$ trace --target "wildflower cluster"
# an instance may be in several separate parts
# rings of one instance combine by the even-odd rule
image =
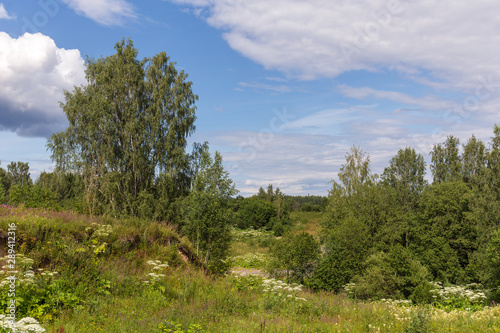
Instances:
[[[342,288],[348,296],[353,297],[355,297],[356,288],[356,284],[352,282],[350,283],[348,283],[342,287]]]
[[[15,257],[15,264],[16,268],[19,268],[23,270],[30,269],[34,262],[34,260],[23,255],[24,254],[17,253]],[[9,256],[5,256],[1,258],[0,257],[0,261],[5,262],[3,261],[7,261],[10,259]],[[7,265],[6,265],[1,268],[5,269]]]
[[[229,260],[232,266],[238,266],[246,268],[250,268],[265,267],[269,259],[268,255],[261,253],[246,253],[246,254],[229,258]]]
[[[412,313],[415,308],[409,307],[401,307],[397,305],[399,304],[394,303],[390,303],[390,305],[394,305],[395,306],[391,306],[391,313],[394,317],[396,321],[401,322],[407,322],[411,319]]]
[[[147,263],[151,268],[152,272],[148,273],[150,280],[145,280],[144,283],[147,284],[158,282],[161,278],[166,276],[167,275],[163,274],[168,268],[169,266],[167,262],[162,263],[160,260],[151,260],[147,261]]]
[[[105,242],[100,243],[101,241],[112,233],[112,226],[108,224],[106,225],[100,225],[96,223],[92,223],[91,226],[86,228],[85,230],[87,234],[91,234],[90,241],[90,246],[93,250],[96,255],[105,252],[108,244]]]
[[[262,282],[263,292],[273,296],[283,297],[285,299],[297,300],[306,301],[306,299],[296,296],[296,292],[301,291],[302,289],[302,285],[294,283],[290,285],[282,281],[271,278],[272,279],[264,279]]]
[[[45,272],[44,269],[40,269],[42,268],[36,270],[38,271],[38,272],[41,277],[46,278],[50,278],[55,276],[59,273],[56,271],[52,271]]]
[[[251,290],[256,290],[254,289],[260,290],[260,289],[262,285],[262,277],[260,276],[255,275],[251,274],[247,274],[240,272],[236,272],[232,273],[232,281],[234,286],[236,290],[240,291]]]
[[[47,331],[40,325],[36,319],[29,317],[23,318],[14,324],[12,322],[8,317],[4,315],[0,315],[0,329],[10,330],[11,332],[28,333],[42,333]]]
[[[401,299],[402,300],[384,299],[384,298],[380,300],[386,304],[399,305],[411,305],[412,303],[412,301],[411,300],[407,300]]]
[[[87,229],[91,228],[95,230],[92,236],[98,238],[103,238],[109,236],[112,232],[112,226],[108,224],[106,225],[100,225],[96,223],[91,223],[93,224],[91,225],[95,227],[91,227],[86,228],[86,232],[87,230]]]
[[[3,265],[0,271],[0,277],[3,277],[2,281],[0,281],[0,288],[10,284],[12,281],[12,274],[16,275],[16,280],[21,284],[29,284],[34,283],[35,274],[32,270],[33,259],[26,257],[22,254],[16,254],[15,263],[15,271],[10,264]],[[0,258],[0,262],[5,263],[9,261],[9,256],[4,257]],[[18,278],[17,275],[22,275]]]
[[[469,310],[473,308],[476,309],[484,304],[487,298],[484,290],[481,289],[481,285],[477,284],[469,284],[464,286],[458,285],[444,286],[439,282],[432,282],[434,289],[430,292],[434,294],[433,297],[438,305],[450,306],[454,308],[462,308]]]
[[[269,237],[271,234],[271,232],[267,232],[259,230],[243,230],[233,229],[231,233],[233,240],[237,242],[243,241],[248,239]]]

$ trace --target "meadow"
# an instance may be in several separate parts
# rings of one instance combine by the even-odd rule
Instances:
[[[93,218],[71,212],[60,212],[3,205],[0,209],[1,255],[7,255],[6,233],[10,225],[16,225],[16,318],[34,318],[46,332],[248,332],[500,332],[500,306],[479,306],[468,310],[453,303],[437,305],[415,305],[388,300],[374,302],[357,300],[347,293],[313,292],[302,286],[263,276],[232,274],[221,276],[207,274],[188,240],[177,233],[173,226],[136,219]],[[269,260],[268,247],[274,236],[267,232],[238,230],[233,230],[232,265],[265,270]],[[299,213],[295,227],[299,229],[314,230],[318,217],[317,213]],[[4,312],[9,301],[7,284],[1,283],[0,303]],[[17,332],[38,332],[27,328]],[[9,328],[1,328],[0,332],[11,332]]]

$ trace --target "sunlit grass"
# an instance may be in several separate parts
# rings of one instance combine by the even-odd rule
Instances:
[[[55,297],[57,293],[73,293],[79,301],[53,312],[43,313],[37,319],[48,332],[82,333],[93,332],[166,332],[161,327],[176,325],[186,332],[189,327],[201,327],[203,332],[440,332],[500,332],[500,307],[485,307],[478,311],[452,310],[447,311],[430,306],[399,305],[380,302],[359,302],[341,294],[322,292],[313,293],[304,289],[289,290],[282,282],[265,283],[262,277],[228,275],[223,277],[205,275],[201,269],[183,261],[178,253],[175,240],[189,247],[169,226],[134,220],[106,220],[92,219],[72,213],[57,213],[38,210],[6,208],[0,212],[0,228],[4,230],[7,223],[17,223],[19,233],[19,251],[32,255],[35,272],[57,270],[58,288],[73,287],[49,292]],[[268,247],[261,241],[271,236],[257,233],[233,243],[231,257],[268,253]],[[296,223],[306,230],[318,230],[320,213],[299,213],[293,217],[304,219],[305,223]],[[84,231],[94,223],[113,226],[109,232],[92,237]],[[108,244],[100,251],[95,251],[104,242]]]
[[[321,227],[320,224],[323,218],[324,213],[320,212],[305,212],[297,211],[291,213],[290,218],[295,221],[294,228],[299,231],[304,231],[309,233],[317,237],[319,231]]]

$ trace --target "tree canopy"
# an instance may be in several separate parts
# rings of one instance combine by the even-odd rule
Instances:
[[[176,197],[188,193],[192,176],[190,155],[186,153],[187,139],[195,130],[195,101],[199,98],[192,92],[192,83],[187,80],[187,74],[177,70],[164,51],[150,58],[138,60],[138,51],[130,40],[123,40],[115,45],[116,54],[96,59],[87,58],[86,67],[87,84],[65,92],[65,101],[61,106],[69,121],[69,126],[65,131],[52,135],[47,144],[58,169],[64,172],[81,172],[84,178],[86,208],[91,214],[106,211],[115,214],[127,213],[137,216],[140,206],[152,195],[159,197],[167,195]],[[167,187],[164,182],[172,184],[169,191],[158,190]]]

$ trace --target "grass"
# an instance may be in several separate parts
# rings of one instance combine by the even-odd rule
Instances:
[[[318,236],[318,233],[321,227],[320,224],[323,218],[323,212],[307,212],[295,211],[297,212],[292,212],[290,218],[297,223],[295,223],[294,228],[298,231],[304,231],[309,233],[315,236]]]
[[[19,317],[32,316],[40,322],[47,332],[83,333],[92,332],[174,332],[209,332],[500,332],[500,307],[487,307],[478,311],[453,310],[447,311],[427,306],[396,305],[379,302],[359,302],[344,295],[325,292],[312,293],[307,290],[288,291],[281,282],[266,283],[262,277],[229,275],[224,277],[206,276],[195,259],[189,260],[191,245],[170,226],[133,219],[123,220],[90,218],[69,212],[56,213],[48,211],[22,208],[0,207],[0,248],[6,247],[4,236],[10,223],[16,223],[17,250],[33,260],[34,283],[18,284],[15,292],[30,302],[18,306]],[[252,236],[237,230],[241,237],[232,245],[233,256],[242,256],[254,253],[266,254],[269,235],[257,233]],[[296,225],[305,230],[317,232],[321,215],[316,213],[294,213],[294,218],[307,221]],[[1,310],[5,309],[6,290],[2,289],[0,293]],[[51,271],[59,272],[48,280],[42,273]],[[281,286],[270,292],[269,285]]]

